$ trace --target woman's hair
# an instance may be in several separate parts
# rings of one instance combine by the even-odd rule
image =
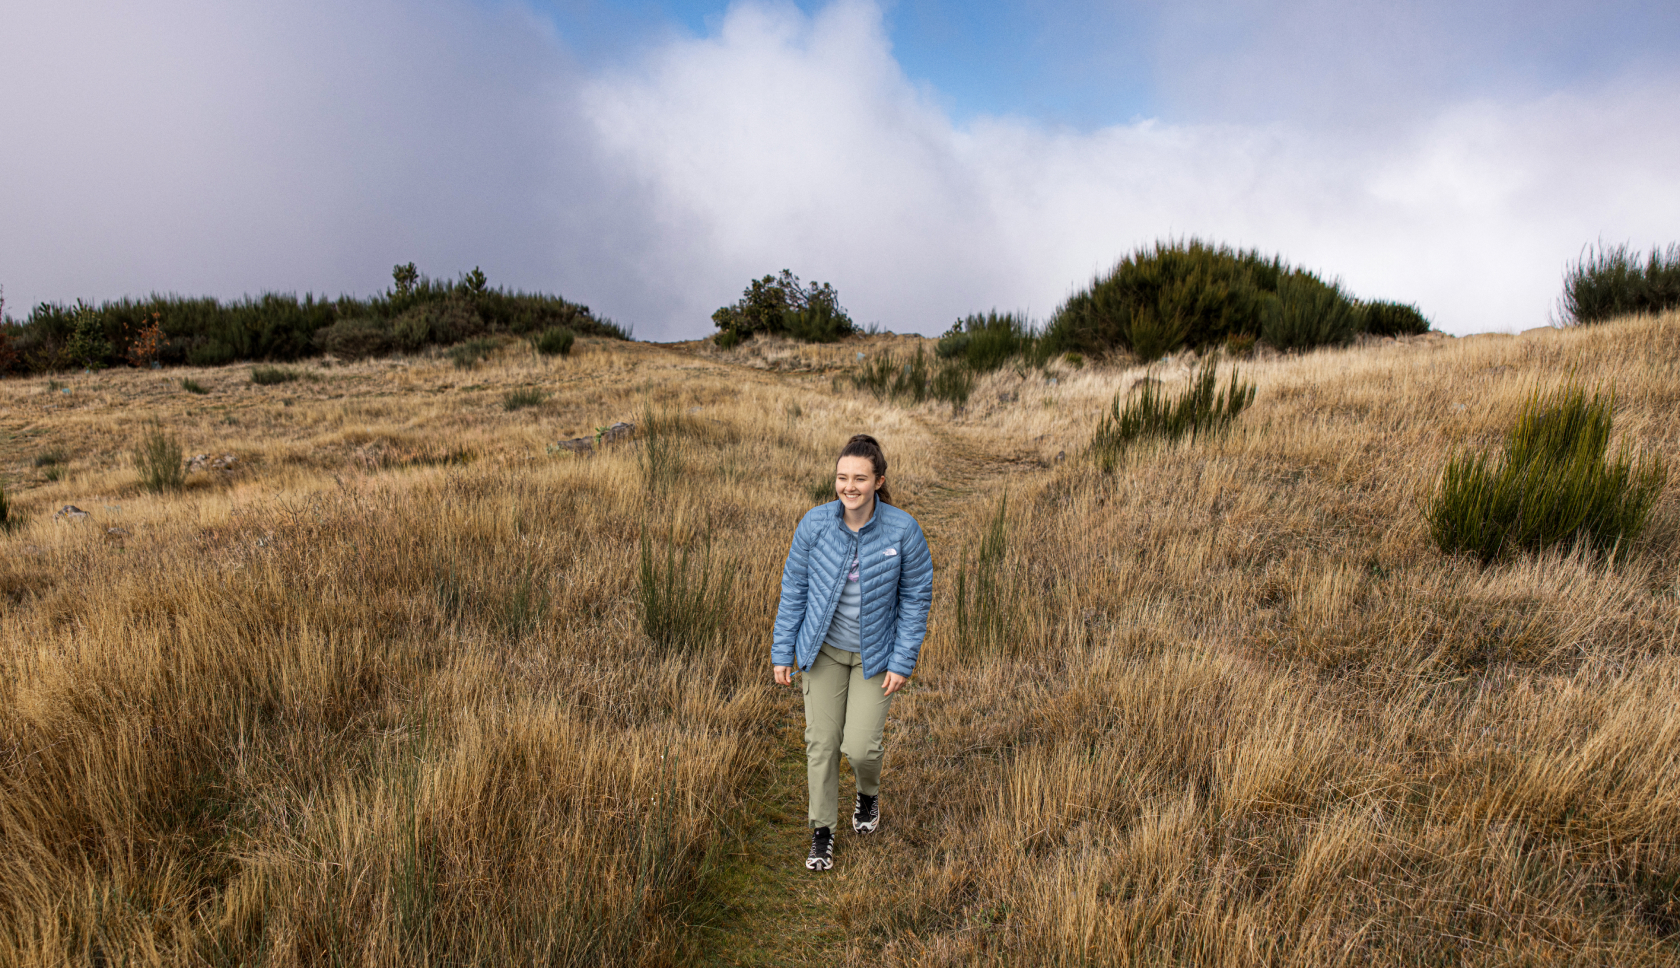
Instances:
[[[850,438],[840,452],[836,460],[847,457],[865,457],[871,462],[874,475],[878,478],[884,477],[888,468],[888,462],[878,441],[872,436],[865,434],[857,434]],[[875,493],[878,500],[889,505],[893,503],[887,487],[883,484]]]

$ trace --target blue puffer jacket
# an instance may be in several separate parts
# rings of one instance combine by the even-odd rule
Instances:
[[[855,551],[859,561],[861,652],[864,677],[871,678],[886,669],[908,678],[913,672],[925,634],[931,600],[932,560],[920,527],[910,514],[877,500],[872,520],[856,533],[845,526],[843,505],[837,500],[808,511],[796,529],[784,568],[781,597],[772,643],[772,664],[808,670],[814,661],[831,624]]]

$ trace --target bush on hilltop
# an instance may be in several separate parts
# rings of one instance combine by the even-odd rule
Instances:
[[[801,284],[799,277],[784,268],[779,275],[767,275],[750,283],[736,303],[716,309],[712,318],[719,331],[713,338],[717,345],[728,348],[751,336],[761,333],[784,336],[809,342],[833,342],[855,333],[857,328],[839,302],[836,290],[828,283]]]
[[[1655,247],[1644,262],[1625,245],[1590,249],[1566,271],[1561,306],[1564,323],[1575,325],[1597,323],[1621,315],[1660,312],[1680,306],[1680,245],[1671,244],[1667,248]]]

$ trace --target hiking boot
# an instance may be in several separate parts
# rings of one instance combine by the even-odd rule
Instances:
[[[833,865],[833,835],[830,827],[818,827],[813,830],[810,852],[805,865],[809,871],[822,871],[831,869]]]
[[[857,793],[852,823],[855,832],[859,834],[873,833],[878,827],[880,821],[879,796]]]

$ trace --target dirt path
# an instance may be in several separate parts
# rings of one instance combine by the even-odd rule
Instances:
[[[700,964],[723,966],[829,966],[878,960],[864,939],[851,937],[836,917],[838,896],[861,888],[849,872],[857,868],[854,858],[891,847],[884,837],[858,837],[849,830],[851,772],[841,759],[842,829],[837,832],[835,870],[818,875],[802,868],[809,844],[802,708],[797,690],[788,689],[782,703],[778,763],[767,785],[750,798],[749,813],[715,880],[711,908],[699,924]],[[925,429],[941,442],[937,461],[942,483],[922,490],[911,509],[926,534],[938,563],[954,560],[957,522],[989,511],[996,499],[995,489],[1022,466],[982,452],[947,428],[928,422]],[[884,823],[891,823],[890,797],[884,789]]]

